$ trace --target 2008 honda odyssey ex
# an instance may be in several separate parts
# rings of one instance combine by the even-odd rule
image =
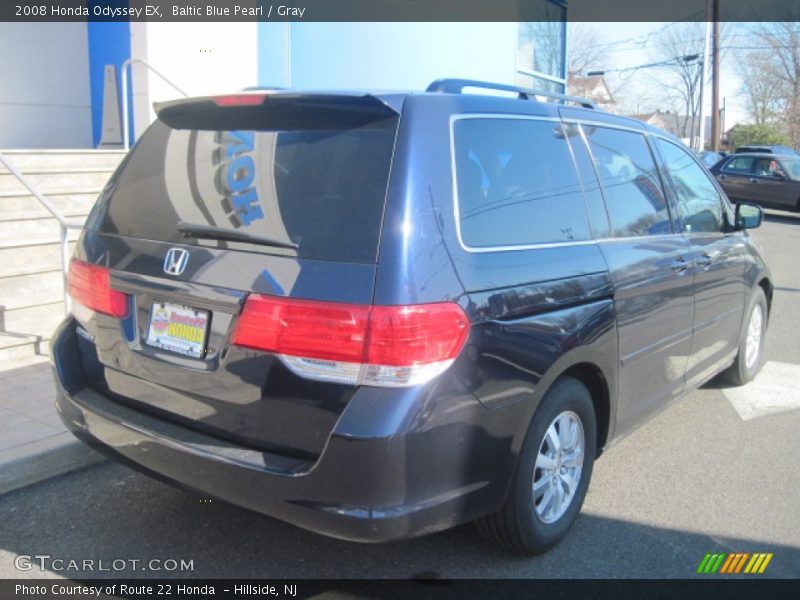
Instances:
[[[769,271],[746,229],[759,226],[763,214],[756,205],[731,205],[711,176],[675,138],[643,123],[599,112],[584,100],[476,81],[440,80],[420,94],[250,92],[175,101],[156,106],[158,115],[107,184],[85,226],[68,273],[73,309],[52,340],[60,416],[79,438],[142,471],[311,530],[344,539],[376,542],[426,534],[475,519],[488,538],[522,552],[543,552],[564,537],[581,509],[595,459],[605,447],[671,401],[724,371],[735,385],[751,380],[761,368],[772,289]],[[513,97],[468,92],[467,88],[511,91]]]

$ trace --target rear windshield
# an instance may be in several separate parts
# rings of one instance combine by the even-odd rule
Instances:
[[[146,131],[112,182],[111,194],[99,227],[107,233],[169,242],[222,246],[254,252],[286,254],[303,258],[355,262],[375,262],[398,117],[384,116],[374,121],[347,122],[341,129],[326,120],[321,128],[297,128],[258,130],[250,122],[230,130],[173,129],[159,119]],[[186,238],[178,231],[178,222],[224,228],[295,246],[297,250],[247,243]]]

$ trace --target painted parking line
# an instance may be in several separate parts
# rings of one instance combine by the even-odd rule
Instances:
[[[744,421],[767,415],[793,410],[800,410],[800,365],[770,361],[766,363],[755,380],[743,386],[724,389],[723,392]]]

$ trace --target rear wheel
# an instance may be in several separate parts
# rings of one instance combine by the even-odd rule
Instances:
[[[481,534],[494,543],[518,552],[533,554],[541,553],[551,548],[565,537],[580,511],[591,477],[596,447],[596,426],[594,409],[590,393],[584,385],[574,378],[564,377],[557,381],[545,396],[531,423],[523,445],[510,492],[505,504],[499,512],[480,519],[476,523]]]
[[[724,378],[733,385],[743,385],[754,379],[763,365],[765,358],[764,345],[768,316],[768,311],[766,297],[762,288],[758,285],[753,293],[740,336],[738,352],[733,364],[723,373]]]

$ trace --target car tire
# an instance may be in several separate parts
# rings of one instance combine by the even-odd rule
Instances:
[[[762,367],[765,361],[765,341],[768,318],[768,308],[765,294],[761,286],[756,286],[751,297],[740,334],[737,354],[732,365],[723,374],[723,379],[728,383],[735,386],[741,386],[753,380]]]
[[[591,396],[585,385],[572,377],[562,377],[556,381],[546,394],[536,412],[526,435],[506,502],[499,512],[481,518],[476,523],[479,532],[489,541],[516,552],[527,554],[541,554],[554,546],[566,536],[579,514],[591,477],[596,451],[596,418]]]

